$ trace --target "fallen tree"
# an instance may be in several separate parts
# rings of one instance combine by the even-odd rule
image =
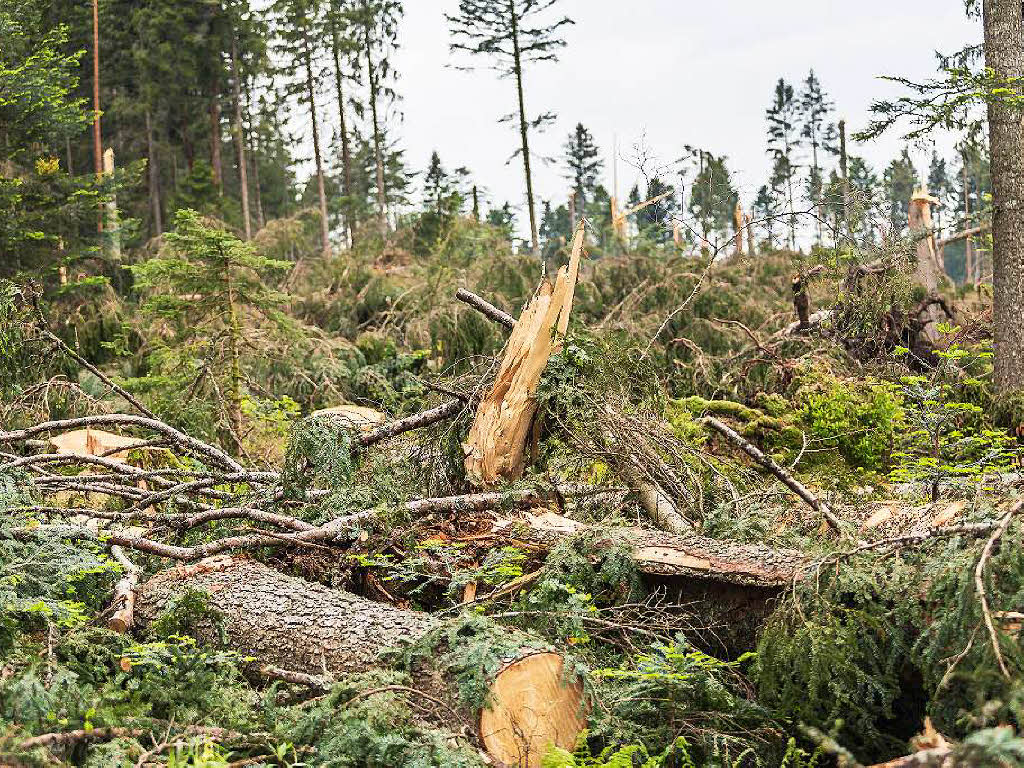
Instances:
[[[198,628],[208,642],[216,642],[222,629],[231,647],[245,657],[251,657],[258,666],[274,668],[279,678],[283,669],[306,675],[331,676],[357,672],[382,663],[381,653],[422,641],[442,629],[442,622],[430,614],[401,609],[283,574],[255,561],[225,557],[160,572],[140,587],[136,611],[142,624],[151,622],[187,590],[203,593],[206,607],[215,613],[216,620],[200,622]],[[449,711],[464,721],[450,724],[456,732],[464,725],[471,727],[490,756],[506,764],[536,766],[549,744],[571,749],[586,722],[582,686],[563,680],[563,657],[542,640],[510,629],[494,647],[492,663],[478,671],[486,677],[488,694],[485,706],[475,708],[457,694],[451,672],[440,660],[459,653],[459,648],[446,648],[446,655],[435,654],[435,662],[413,673],[425,694],[446,702]]]

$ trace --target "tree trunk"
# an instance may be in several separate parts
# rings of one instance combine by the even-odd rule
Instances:
[[[252,158],[254,189],[256,209],[256,225],[257,231],[261,230],[265,225],[265,217],[262,202],[260,183],[259,166],[259,149],[258,145],[254,140]],[[252,126],[251,111],[251,101],[249,89],[246,90],[246,116],[250,126]]]
[[[231,45],[232,86],[234,114],[234,138],[238,155],[239,182],[245,240],[251,239],[252,233],[249,201],[248,178],[240,92],[240,86],[237,62],[237,42],[233,35]]]
[[[211,89],[211,99],[209,108],[210,128],[210,152],[213,181],[220,195],[223,191],[223,171],[221,153],[221,108],[219,98],[219,87],[215,80]]]
[[[367,27],[365,42],[365,49],[368,79],[370,88],[370,99],[374,147],[376,178],[376,198],[378,213],[378,225],[382,234],[387,231],[386,214],[386,196],[382,139],[379,123],[378,112],[378,88],[372,54],[372,42],[370,36],[369,27]]]
[[[325,256],[329,255],[330,246],[329,241],[329,228],[320,139],[316,108],[311,56],[308,28],[303,27],[302,33],[303,53],[304,64],[306,73],[306,85],[308,104],[312,129],[313,146],[317,180],[320,217],[320,234],[322,254]]]
[[[509,8],[514,59],[514,72],[517,89],[521,142],[521,150],[523,157],[528,209],[530,223],[532,252],[538,256],[540,252],[534,200],[528,139],[528,129],[524,101],[522,66],[518,30],[518,14],[515,4],[515,0],[509,0]]]
[[[359,673],[381,663],[381,652],[423,639],[428,633],[442,627],[442,621],[429,614],[405,610],[285,575],[254,561],[218,558],[161,572],[140,587],[135,614],[142,625],[151,622],[172,600],[187,589],[207,593],[207,605],[218,613],[229,644],[244,657],[252,657],[262,667],[273,666],[311,675]],[[563,683],[563,659],[535,637],[509,630],[504,639],[522,639],[518,652],[494,657],[496,671],[488,677],[491,704],[482,712],[469,712],[457,700],[453,684],[444,668],[427,669],[413,675],[417,686],[434,692],[439,681],[442,690],[436,693],[460,719],[451,725],[471,724],[488,752],[501,763],[538,768],[542,754],[551,743],[571,750],[584,725],[581,685]],[[203,639],[216,643],[219,635],[214,626],[200,626]]]
[[[937,294],[941,284],[948,280],[944,270],[938,260],[932,229],[931,204],[939,201],[922,192],[918,192],[910,199],[908,221],[910,234],[917,238],[915,280],[929,294]],[[936,324],[947,319],[945,312],[938,304],[928,304],[918,318],[923,324],[922,332],[933,346],[939,343],[942,335]]]
[[[991,173],[993,192],[993,280],[994,376],[997,393],[1006,395],[1024,390],[1024,314],[1020,311],[1024,302],[1024,132],[1019,108],[1004,99],[992,99],[988,105],[988,114]],[[1008,81],[999,85],[1012,89],[1015,99],[1021,95],[1020,78],[1024,77],[1024,22],[1020,0],[983,0],[985,64],[998,79]]]
[[[744,251],[743,229],[744,225],[744,217],[741,205],[739,201],[737,201],[734,211],[735,245],[735,255],[743,255]]]
[[[158,237],[163,233],[160,191],[159,172],[154,142],[150,110],[147,109],[145,115],[147,142],[148,172],[150,202],[151,206],[153,229],[153,236]]]
[[[965,230],[970,229],[969,180],[967,166],[967,156],[965,151],[962,156],[963,167],[962,168],[962,182],[964,193],[964,226]],[[965,283],[969,284],[975,282],[975,273],[973,255],[973,242],[972,237],[968,236],[965,243]]]
[[[332,45],[336,92],[339,115],[339,129],[342,153],[342,168],[343,194],[346,198],[345,209],[345,225],[350,245],[353,241],[352,206],[349,197],[352,189],[351,170],[351,157],[346,115],[344,82],[341,69],[338,31],[333,13],[329,16],[331,29]]]

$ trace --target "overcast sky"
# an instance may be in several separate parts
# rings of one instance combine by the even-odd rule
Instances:
[[[942,0],[929,4],[871,0],[561,0],[557,9],[575,20],[559,62],[533,65],[524,75],[527,112],[557,111],[558,122],[532,139],[532,152],[541,156],[559,156],[568,132],[580,121],[594,133],[605,158],[605,183],[610,187],[613,136],[619,137],[619,191],[624,197],[638,174],[627,162],[636,143],[643,141],[649,152],[666,164],[679,157],[686,143],[726,156],[746,203],[768,176],[764,113],[778,77],[798,82],[812,67],[853,131],[865,125],[871,100],[898,93],[896,87],[876,79],[887,72],[921,78],[935,72],[934,50],[951,52],[980,37],[980,27],[965,18],[962,0]],[[464,73],[448,66],[461,59],[448,54],[450,39],[444,14],[456,10],[458,0],[406,0],[397,65],[404,118],[400,133],[410,166],[421,171],[436,148],[447,168],[467,166],[495,204],[508,200],[518,207],[520,228],[525,222],[522,164],[519,159],[505,165],[518,140],[513,128],[496,120],[515,108],[514,84],[485,69]],[[564,202],[568,188],[560,164],[537,163],[534,180],[537,198]],[[882,167],[902,148],[898,134],[850,149]],[[926,170],[926,154],[917,150],[914,155],[920,170]]]

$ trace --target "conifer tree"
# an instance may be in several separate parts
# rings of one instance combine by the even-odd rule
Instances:
[[[322,253],[327,254],[330,250],[328,213],[317,106],[316,84],[320,79],[320,73],[316,67],[314,33],[319,25],[321,8],[318,0],[276,0],[273,7],[278,19],[277,32],[279,55],[290,63],[285,65],[284,74],[288,77],[287,92],[300,98],[308,112],[311,127],[320,217],[320,237]]]
[[[133,267],[137,288],[147,296],[141,307],[146,314],[166,320],[169,328],[154,359],[160,362],[161,371],[173,376],[193,375],[198,361],[204,361],[224,393],[232,429],[236,437],[240,436],[244,394],[241,355],[244,314],[269,315],[283,302],[283,295],[267,287],[266,276],[286,270],[291,264],[263,257],[250,245],[191,209],[182,209],[176,216],[174,231],[168,233],[158,255]]]
[[[523,160],[528,214],[530,222],[531,242],[534,254],[539,254],[539,239],[532,178],[529,134],[555,119],[553,113],[545,113],[531,120],[527,118],[524,93],[524,65],[531,63],[556,60],[558,50],[567,44],[559,35],[562,28],[573,23],[567,16],[550,22],[543,18],[546,11],[555,6],[558,0],[460,0],[458,14],[446,16],[451,28],[452,37],[451,50],[493,59],[491,66],[501,76],[514,78],[517,98],[517,111],[501,121],[517,118],[520,137],[520,147],[512,156],[521,155]]]
[[[808,170],[806,190],[809,199],[812,203],[820,206],[823,193],[823,171],[820,163],[819,150],[834,152],[837,135],[836,125],[827,119],[835,107],[823,89],[819,80],[812,69],[805,80],[799,97],[801,117],[801,137],[807,141],[811,149],[811,164]],[[817,227],[818,242],[821,242],[822,234],[821,221]]]
[[[587,202],[591,197],[597,182],[597,178],[603,164],[592,134],[581,123],[577,123],[575,129],[569,136],[565,145],[565,157],[566,177],[572,181],[578,210],[583,210]]]
[[[705,152],[700,170],[695,178],[690,191],[689,212],[700,224],[705,237],[712,231],[720,233],[728,231],[733,221],[734,212],[739,196],[733,185],[725,156],[716,156],[710,152]]]
[[[919,176],[911,158],[908,149],[904,148],[899,156],[893,159],[883,174],[886,207],[892,228],[896,231],[900,231],[907,226],[910,199],[919,184]]]
[[[352,165],[350,133],[347,107],[349,96],[345,81],[358,81],[358,62],[353,62],[353,58],[358,56],[358,43],[353,37],[355,28],[352,22],[353,5],[351,0],[328,0],[325,16],[331,47],[336,101],[339,119],[338,136],[341,152],[342,188],[345,226],[351,242],[354,231],[351,200],[352,188]]]
[[[386,105],[396,99],[396,94],[390,84],[397,74],[392,63],[392,56],[397,46],[398,25],[403,12],[402,3],[397,0],[359,0],[348,16],[357,29],[356,33],[366,71],[366,79],[371,121],[375,177],[375,195],[378,223],[382,232],[386,230],[389,195],[387,166],[388,162],[383,115]]]
[[[780,77],[775,86],[772,103],[766,111],[766,119],[768,123],[768,148],[774,158],[773,177],[773,185],[778,184],[785,190],[789,215],[789,244],[791,251],[796,249],[796,229],[794,195],[794,180],[797,168],[795,153],[802,142],[799,133],[800,105],[794,93],[793,87]]]

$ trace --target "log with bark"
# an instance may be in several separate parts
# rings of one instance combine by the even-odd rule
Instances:
[[[136,609],[141,624],[149,623],[188,589],[200,592],[217,618],[200,623],[196,630],[203,640],[216,643],[222,629],[230,646],[244,657],[251,657],[257,665],[319,677],[357,673],[382,664],[381,654],[423,640],[429,633],[442,628],[442,621],[435,616],[379,603],[281,573],[255,561],[224,557],[160,572],[140,587]],[[585,705],[581,685],[564,679],[563,657],[537,638],[511,630],[505,634],[501,648],[518,647],[513,653],[503,650],[493,671],[487,676],[489,688],[488,704],[479,712],[470,711],[459,699],[448,669],[423,667],[412,671],[416,686],[423,688],[425,694],[444,701],[464,722],[450,724],[457,729],[468,724],[491,756],[502,764],[536,768],[544,751],[552,744],[572,750],[579,732],[585,727]],[[440,665],[441,654],[434,653],[430,664]],[[457,654],[457,647],[445,650]]]

